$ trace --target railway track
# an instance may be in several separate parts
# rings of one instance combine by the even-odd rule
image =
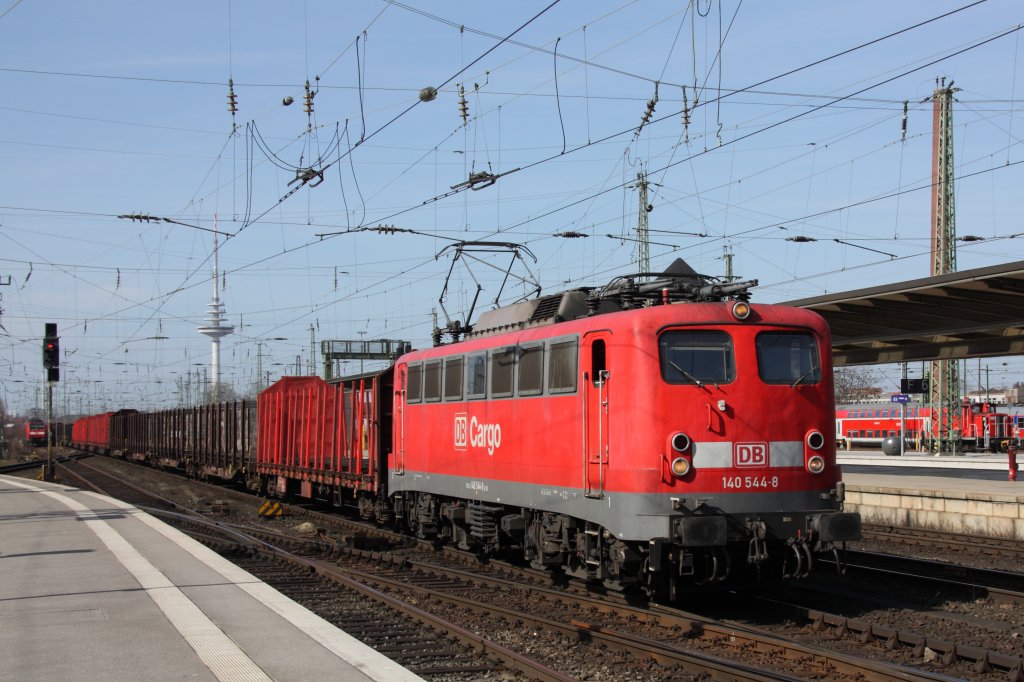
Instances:
[[[1017,561],[1024,553],[1024,542],[1014,539],[921,528],[914,528],[872,524],[865,524],[861,527],[864,540],[888,543],[896,545],[920,547],[935,552],[951,551],[963,554],[975,553],[985,556],[1005,558]]]
[[[877,552],[851,551],[847,554],[847,570],[874,574],[900,580],[929,584],[937,590],[944,590],[955,596],[964,596],[975,599],[990,599],[996,602],[1011,604],[1017,607],[1024,606],[1024,574],[1005,571],[958,565],[937,561]]]
[[[505,675],[552,682],[565,682],[575,679],[550,668],[542,662],[519,654],[495,642],[421,610],[411,604],[380,593],[365,584],[332,570],[322,559],[324,545],[315,538],[303,538],[270,530],[248,529],[206,518],[204,514],[110,473],[79,462],[75,469],[63,466],[60,474],[74,479],[91,489],[141,506],[221,553],[238,565],[393,660],[426,678],[453,679],[472,679],[480,675]]]
[[[23,462],[19,462],[2,466],[0,466],[0,475],[6,475],[18,473],[23,471],[36,470],[46,466],[47,460],[44,458]],[[55,463],[62,463],[68,461],[73,461],[91,455],[77,454],[72,455],[61,455],[54,458]]]
[[[950,679],[940,673],[914,669],[796,640],[816,634],[832,639],[841,627],[830,613],[807,618],[808,625],[792,637],[657,606],[630,605],[616,595],[588,596],[578,583],[570,583],[570,589],[551,584],[551,575],[495,563],[483,565],[460,552],[438,552],[430,543],[409,543],[408,538],[379,536],[309,510],[292,510],[308,520],[305,538],[273,529],[205,519],[194,521],[207,529],[191,531],[275,587],[318,612],[323,608],[336,617],[354,607],[350,600],[331,597],[335,590],[352,589],[358,584],[368,590],[356,602],[381,595],[461,629],[454,651],[439,644],[420,649],[450,652],[447,658],[466,668],[492,669],[500,657],[493,653],[485,661],[460,661],[468,648],[482,648],[483,633],[506,644],[507,653],[531,654],[572,675],[595,676],[594,670],[614,670],[616,679],[664,677],[731,679],[903,680]],[[396,629],[374,627],[375,615],[366,619],[345,615],[337,623],[354,634],[364,629],[367,643]],[[234,498],[234,491],[202,488],[204,494],[190,495],[204,511],[213,496]],[[394,659],[426,676],[450,674],[436,671],[434,662]],[[265,546],[271,548],[271,566],[261,568]],[[986,655],[987,665],[999,667],[1004,661]],[[305,584],[314,575],[333,583]],[[404,620],[427,617],[404,610]],[[210,527],[229,537],[219,540]],[[856,623],[847,623],[846,632],[855,631]],[[546,679],[539,673],[528,673],[529,678]]]

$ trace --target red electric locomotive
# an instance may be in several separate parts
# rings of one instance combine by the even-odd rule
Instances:
[[[46,445],[48,436],[47,424],[45,420],[32,418],[25,423],[25,440],[30,446],[37,447],[41,447]]]
[[[748,304],[745,290],[754,283],[712,284],[677,260],[669,276],[640,287],[631,278],[597,292],[575,291],[526,302],[485,314],[465,341],[403,355],[394,367],[393,446],[388,461],[387,489],[399,521],[421,536],[453,540],[461,546],[490,552],[514,545],[536,567],[560,566],[572,575],[618,587],[636,585],[672,596],[687,586],[759,577],[767,565],[783,576],[802,575],[811,569],[813,553],[860,536],[860,515],[842,512],[843,490],[833,442],[834,403],[828,327],[815,313],[787,307]]]

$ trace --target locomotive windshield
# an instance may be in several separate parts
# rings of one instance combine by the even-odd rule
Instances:
[[[822,374],[817,342],[811,333],[797,332],[763,332],[757,336],[756,343],[760,378],[767,384],[790,384],[794,386],[801,383],[818,383]]]
[[[735,366],[732,339],[727,333],[720,331],[674,331],[663,334],[659,341],[659,351],[662,377],[666,382],[676,384],[729,383],[735,379]]]

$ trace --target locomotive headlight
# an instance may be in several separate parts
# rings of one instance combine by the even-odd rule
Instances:
[[[671,446],[673,450],[679,453],[683,453],[688,451],[691,445],[691,440],[685,433],[679,432],[671,436]]]
[[[821,449],[825,443],[825,439],[822,433],[816,430],[811,430],[806,437],[806,443],[809,448],[816,451]]]
[[[820,455],[814,455],[807,460],[806,464],[806,468],[809,473],[816,475],[822,473],[825,467],[825,461]]]
[[[681,478],[688,474],[691,469],[691,464],[689,459],[684,457],[676,457],[671,463],[671,468],[672,474],[678,478]]]
[[[743,321],[748,318],[753,310],[747,302],[741,301],[737,301],[732,306],[731,311],[735,319]]]

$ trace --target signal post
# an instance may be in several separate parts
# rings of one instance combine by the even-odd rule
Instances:
[[[42,353],[43,366],[47,373],[47,394],[46,417],[47,449],[47,462],[43,480],[54,481],[54,469],[52,447],[52,404],[53,384],[59,380],[59,340],[56,323],[45,323],[45,329]]]

